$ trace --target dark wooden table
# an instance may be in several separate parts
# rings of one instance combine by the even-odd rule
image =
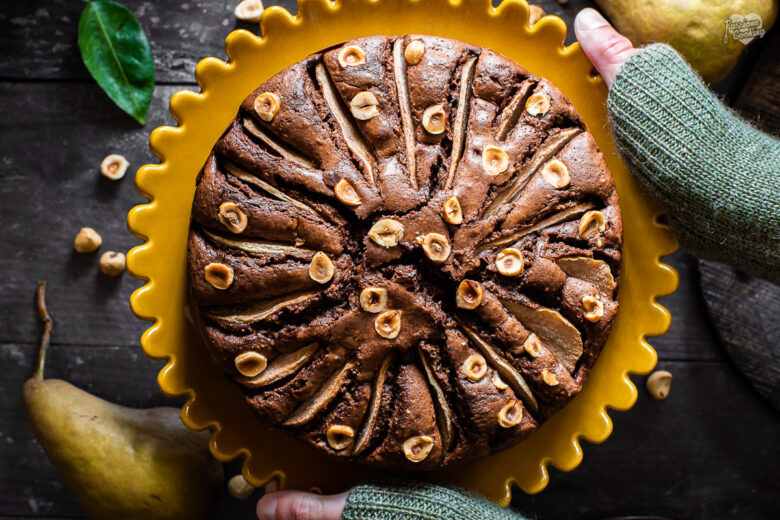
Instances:
[[[134,168],[155,160],[147,146],[148,133],[158,125],[175,124],[166,107],[173,92],[196,88],[192,70],[203,56],[225,57],[223,39],[236,25],[231,9],[236,1],[198,0],[163,2],[125,0],[147,32],[156,61],[156,87],[146,127],[141,127],[118,110],[91,80],[81,62],[75,41],[81,1],[46,1],[4,2],[0,14],[0,96],[2,100],[0,131],[0,367],[0,518],[78,518],[82,514],[33,436],[21,407],[21,386],[31,372],[40,329],[33,298],[36,280],[49,280],[49,308],[56,321],[46,375],[66,379],[99,396],[124,405],[140,407],[181,404],[161,395],[155,381],[162,364],[145,358],[137,342],[148,324],[132,317],[127,298],[141,283],[126,274],[116,280],[99,274],[96,256],[73,253],[72,239],[81,226],[93,226],[104,236],[103,250],[125,251],[139,243],[125,228],[126,211],[144,200],[134,189],[131,174],[121,182],[106,181],[98,173],[99,162],[109,153],[125,154]],[[680,290],[661,301],[674,316],[670,332],[650,341],[659,353],[659,367],[675,374],[671,395],[662,403],[651,400],[644,390],[644,378],[634,377],[640,389],[638,402],[628,413],[613,412],[614,433],[602,446],[584,444],[584,463],[570,474],[552,470],[550,486],[536,497],[516,492],[512,505],[540,519],[578,518],[591,519],[630,514],[654,514],[682,518],[777,518],[780,511],[780,416],[761,399],[729,363],[718,344],[700,296],[696,260],[683,250],[666,259],[680,272]],[[735,100],[758,56],[767,48],[766,38],[751,49],[731,76],[715,89],[729,101]],[[214,518],[253,518],[253,502],[237,502],[223,493]],[[538,2],[571,25],[575,12],[591,2],[573,0],[564,8],[551,0]],[[237,462],[228,465],[228,475],[237,472]],[[280,3],[294,10],[293,1]]]

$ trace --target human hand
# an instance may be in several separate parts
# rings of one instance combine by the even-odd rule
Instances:
[[[265,486],[266,494],[259,500],[256,510],[258,520],[340,520],[346,503],[348,492],[335,495],[320,495],[312,493],[292,490],[278,491],[275,479]]]
[[[597,11],[591,8],[586,8],[579,12],[574,23],[575,34],[585,54],[603,78],[609,89],[623,63],[637,51],[625,36],[618,33]]]

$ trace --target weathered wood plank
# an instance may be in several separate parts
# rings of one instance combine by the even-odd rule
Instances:
[[[149,38],[155,61],[156,81],[166,83],[194,83],[194,69],[199,61],[209,55],[225,60],[224,39],[232,29],[243,28],[258,33],[257,25],[237,22],[232,11],[238,0],[186,0],[159,2],[126,0],[121,2],[132,10]],[[0,65],[0,79],[69,79],[88,80],[89,75],[81,62],[77,44],[77,26],[83,3],[67,0],[35,1],[7,3],[0,14],[0,55],[5,56]],[[561,16],[570,26],[578,9],[594,4],[588,0],[573,0],[566,6],[560,6],[556,0],[541,0],[535,3],[543,6],[548,13]],[[293,13],[297,11],[296,0],[264,1],[264,6],[281,5]],[[571,33],[567,40],[570,44],[574,39]]]
[[[643,388],[644,378],[636,378],[641,393],[636,407],[627,413],[610,412],[615,424],[613,435],[602,445],[584,445],[584,463],[572,473],[552,472],[550,487],[539,495],[530,498],[517,491],[513,504],[517,508],[541,518],[600,518],[621,514],[657,514],[680,518],[768,518],[776,503],[780,465],[775,444],[780,435],[780,417],[754,395],[753,391],[730,365],[722,362],[663,362],[659,365],[675,374],[670,398],[660,402],[650,399]],[[5,376],[0,382],[0,413],[3,419],[0,435],[0,510],[5,515],[64,517],[81,514],[32,435],[21,407],[21,387],[33,369],[36,344],[8,344],[0,346],[0,364],[5,367]],[[129,406],[177,405],[158,393],[155,377],[161,363],[145,359],[138,349],[127,347],[52,346],[47,364],[47,376],[64,378],[103,398]],[[251,518],[252,503],[238,503],[223,494],[214,518]],[[234,462],[225,473],[233,475],[239,468]]]
[[[644,378],[633,378],[640,389],[638,403],[627,413],[609,412],[615,424],[612,436],[602,446],[585,445],[583,464],[570,474],[551,470],[551,483],[547,490],[533,497],[516,496],[513,505],[530,514],[540,512],[540,518],[603,518],[627,515],[655,515],[673,518],[776,518],[780,485],[776,476],[780,470],[777,441],[780,436],[780,418],[770,406],[755,397],[752,389],[730,365],[720,362],[659,362],[659,368],[669,370],[674,377],[670,396],[664,401],[656,401],[649,397],[644,387]]]
[[[648,342],[656,349],[661,360],[710,360],[723,359],[723,354],[708,316],[699,288],[699,278],[696,258],[684,250],[680,250],[662,260],[678,271],[680,280],[678,289],[672,295],[660,298],[659,302],[668,309],[672,316],[672,321],[669,331],[662,336],[648,338]]]
[[[0,175],[4,181],[0,185],[0,240],[3,245],[0,268],[5,274],[0,290],[0,311],[3,321],[0,331],[0,342],[33,342],[39,333],[34,304],[35,281],[43,279],[50,281],[47,296],[56,323],[53,340],[57,343],[135,345],[148,324],[135,319],[129,311],[128,295],[141,284],[126,273],[116,279],[103,276],[98,269],[99,254],[107,250],[125,251],[141,242],[126,230],[126,214],[131,207],[146,200],[136,192],[133,181],[135,169],[148,162],[157,162],[148,149],[148,132],[157,125],[174,123],[167,110],[168,99],[178,87],[157,87],[153,98],[149,124],[142,128],[125,116],[93,84],[18,84],[0,83],[0,94],[5,104],[4,116],[0,124]],[[109,181],[99,174],[99,162],[109,153],[123,153],[132,165],[125,178],[119,181]],[[103,245],[99,252],[87,255],[75,253],[72,247],[73,238],[82,226],[94,227],[103,237]]]

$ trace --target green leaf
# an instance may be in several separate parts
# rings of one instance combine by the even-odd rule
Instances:
[[[149,105],[154,87],[154,64],[149,43],[137,20],[127,8],[114,2],[101,0],[88,2],[80,18],[78,32],[78,42],[84,64],[98,84],[117,105],[141,124],[145,124]]]

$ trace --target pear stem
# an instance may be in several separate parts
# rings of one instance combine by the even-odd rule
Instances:
[[[50,338],[53,325],[53,320],[49,314],[46,306],[45,297],[46,281],[39,281],[37,286],[36,297],[38,311],[43,325],[43,330],[38,354],[37,367],[33,377],[39,380],[44,380],[44,369],[47,350],[50,342]]]

